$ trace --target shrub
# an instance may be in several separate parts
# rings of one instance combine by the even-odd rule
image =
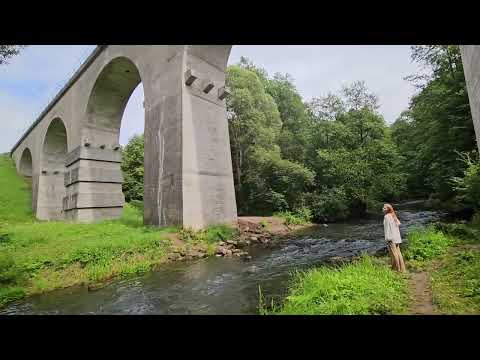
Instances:
[[[179,235],[182,240],[188,243],[193,244],[211,244],[233,238],[237,235],[237,230],[229,226],[225,225],[213,225],[197,231],[189,228],[184,228],[179,231]]]
[[[4,305],[13,301],[18,300],[24,297],[25,297],[25,290],[21,288],[17,287],[3,287],[5,288],[0,287],[0,307]]]
[[[436,230],[440,231],[449,236],[451,236],[461,240],[469,242],[473,242],[478,240],[480,235],[477,230],[465,224],[457,223],[437,223],[434,225]]]
[[[331,222],[346,219],[349,215],[349,206],[345,195],[341,190],[335,189],[327,190],[321,193],[313,193],[306,196],[306,201],[307,205],[311,211],[313,221],[318,223],[321,222]]]
[[[408,239],[407,247],[404,253],[407,260],[413,259],[421,261],[433,258],[443,254],[447,251],[448,247],[454,243],[454,240],[450,237],[439,231],[435,230],[434,226],[429,226],[429,227],[412,231],[407,235]]]
[[[310,222],[312,218],[311,210],[307,208],[303,207],[294,212],[286,211],[276,213],[273,215],[281,218],[284,219],[286,225],[301,225],[306,224]]]
[[[3,254],[0,253],[0,284],[14,284],[22,281],[24,277],[23,276],[24,272],[15,262],[11,255],[7,253]]]

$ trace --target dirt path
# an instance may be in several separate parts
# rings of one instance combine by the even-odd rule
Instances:
[[[432,295],[430,290],[428,286],[428,272],[413,272],[411,276],[409,283],[410,290],[412,294],[413,298],[409,313],[413,315],[434,315],[438,313],[432,301]]]

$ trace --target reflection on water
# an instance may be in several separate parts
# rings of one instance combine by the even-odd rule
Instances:
[[[302,270],[322,263],[332,256],[347,256],[358,255],[363,252],[374,253],[384,248],[383,219],[379,219],[331,224],[327,227],[319,227],[309,234],[290,239],[275,249],[252,249],[252,260],[247,261],[236,258],[211,258],[190,262],[167,264],[161,270],[133,278],[117,281],[104,288],[91,292],[83,287],[60,290],[32,297],[27,300],[7,307],[0,314],[256,314],[258,304],[258,289],[260,285],[265,298],[281,298],[286,290],[291,273],[297,269]],[[397,205],[399,219],[402,221],[401,230],[403,237],[407,229],[439,219],[440,213],[418,210],[418,202]]]

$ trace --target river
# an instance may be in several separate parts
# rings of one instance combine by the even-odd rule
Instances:
[[[259,285],[267,302],[271,299],[279,300],[284,296],[293,272],[322,264],[330,257],[359,255],[363,252],[375,253],[385,247],[383,236],[383,218],[358,220],[319,226],[307,234],[293,237],[276,248],[268,249],[257,248],[251,250],[252,260],[236,258],[220,258],[214,257],[188,262],[179,262],[163,265],[158,271],[131,278],[118,280],[96,291],[90,291],[85,287],[73,287],[33,296],[2,309],[0,314],[256,314],[259,300]],[[396,205],[398,216],[402,222],[401,229],[403,239],[408,229],[437,220],[441,217],[441,213],[422,210],[419,201]]]

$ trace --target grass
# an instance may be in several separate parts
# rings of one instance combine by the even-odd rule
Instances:
[[[373,258],[364,254],[361,259],[338,268],[323,266],[304,272],[295,272],[288,290],[288,295],[281,304],[266,305],[260,292],[260,313],[272,315],[340,315],[393,314],[404,314],[408,312],[410,298],[407,277],[391,270],[385,258]],[[403,252],[409,269],[427,271],[434,304],[442,314],[480,314],[480,224],[437,224],[423,228],[419,228],[409,232],[407,245]]]
[[[22,179],[17,175],[12,161],[8,156],[0,155],[0,232],[5,223],[25,222],[29,222],[33,221],[33,217],[31,209],[31,203],[30,188],[29,184]]]
[[[376,263],[372,257],[365,255],[360,260],[338,268],[329,268],[324,266],[304,272],[299,272],[295,274],[289,290],[289,294],[282,305],[277,308],[273,303],[269,310],[265,307],[261,298],[260,312],[264,314],[277,315],[358,315],[403,313],[408,303],[407,280],[401,275],[393,271],[384,265]]]
[[[480,251],[466,248],[467,249],[459,249],[442,258],[440,262],[441,266],[434,268],[431,273],[430,279],[433,296],[433,301],[442,312],[448,314],[480,314]]]
[[[216,243],[230,239],[235,238],[238,234],[238,230],[226,225],[217,225],[213,226],[209,226],[204,229],[196,231],[192,229],[181,229],[179,232],[179,236],[186,244],[187,249],[193,246],[201,246],[206,249],[207,254],[211,256],[215,254]]]
[[[283,219],[285,223],[287,226],[292,225],[304,225],[310,223],[312,219],[312,214],[309,208],[301,208],[294,212],[286,211],[278,212],[274,214],[274,216]]]
[[[175,235],[181,230],[175,227],[154,228],[143,225],[141,206],[126,204],[120,219],[91,224],[79,224],[55,221],[49,222],[35,221],[31,211],[30,188],[23,178],[17,174],[11,159],[5,156],[0,156],[0,306],[29,295],[75,285],[98,283],[115,277],[145,272],[166,260],[166,256],[172,249],[171,235]],[[226,227],[212,227],[203,231],[197,240],[213,248],[216,240],[228,238],[234,231]]]
[[[432,294],[433,302],[442,314],[480,314],[480,253],[478,232],[479,234],[478,224],[437,224],[426,229],[413,231],[408,235],[409,243],[404,255],[409,260],[409,264],[428,273],[429,277],[429,284]]]
[[[433,225],[428,227],[414,230],[408,233],[408,244],[406,249],[404,252],[404,256],[406,260],[411,260],[422,261],[431,259],[439,256],[447,252],[448,248],[456,241],[450,236],[446,235],[442,232],[435,229]]]

